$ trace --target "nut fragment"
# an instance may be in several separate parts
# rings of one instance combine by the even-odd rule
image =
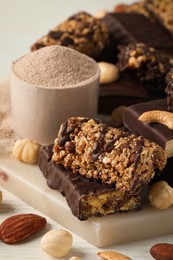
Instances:
[[[39,151],[39,150],[41,146],[38,142],[31,140],[27,139],[23,139],[21,140],[17,140],[14,145],[13,150],[13,156],[18,160],[28,163],[33,164],[37,162],[38,161]]]
[[[112,83],[112,82],[117,80],[119,77],[119,71],[117,67],[113,64],[106,62],[99,62],[98,64],[101,72],[100,77],[100,84],[107,84]]]
[[[101,259],[108,260],[128,260],[132,259],[124,255],[117,252],[111,251],[100,251],[102,252],[98,252],[97,254],[100,258],[101,256]]]
[[[112,112],[111,119],[111,125],[114,127],[119,127],[123,125],[123,115],[125,110],[125,106],[118,106],[120,107],[116,107]]]
[[[48,232],[42,237],[40,245],[43,250],[48,254],[53,257],[62,257],[66,255],[68,253],[72,246],[72,243],[73,239],[71,234],[67,231],[62,229],[57,229],[59,230],[52,230]]]
[[[172,260],[173,258],[173,244],[165,243],[159,243],[154,245],[153,245],[150,250],[150,254],[152,255],[154,259],[159,260]]]
[[[173,113],[165,111],[159,110],[155,110],[151,111],[147,111],[140,115],[141,116],[137,119],[143,122],[150,123],[150,122],[154,122],[162,124],[166,126],[170,129],[173,130]]]
[[[160,181],[152,185],[150,189],[149,188],[148,196],[150,203],[154,208],[161,209],[166,209],[172,205],[173,203],[173,189],[172,187],[168,185],[168,183],[164,181]]]

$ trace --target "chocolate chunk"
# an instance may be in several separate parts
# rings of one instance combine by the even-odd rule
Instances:
[[[114,39],[115,45],[121,44],[123,45],[127,45],[130,43],[136,43],[141,42],[162,52],[168,55],[173,55],[173,41],[171,35],[167,30],[158,24],[152,22],[143,15],[136,13],[109,13],[103,18],[103,22],[108,26],[112,39]]]
[[[126,108],[124,114],[123,120],[125,127],[133,132],[138,135],[142,135],[150,140],[155,142],[161,146],[165,149],[166,149],[168,156],[169,157],[173,156],[173,130],[170,130],[169,128],[162,124],[158,123],[150,123],[146,124],[138,120],[139,116],[146,111],[157,110],[167,111],[167,102],[166,98],[164,99],[158,100],[132,105]]]
[[[68,204],[72,212],[75,216],[81,220],[85,220],[93,216],[99,217],[117,212],[122,212],[127,211],[138,210],[142,208],[143,203],[143,199],[144,193],[140,190],[135,193],[132,188],[132,193],[127,193],[123,191],[118,191],[113,187],[102,184],[99,182],[90,180],[78,174],[73,173],[67,170],[61,165],[56,164],[51,161],[52,151],[53,145],[41,147],[40,152],[38,165],[46,179],[47,179],[47,183],[50,188],[59,190],[63,196],[65,196]]]

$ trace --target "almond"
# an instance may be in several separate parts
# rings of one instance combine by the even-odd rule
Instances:
[[[153,245],[150,250],[150,254],[157,260],[172,260],[173,258],[173,244],[165,243],[159,243],[154,245]]]
[[[0,237],[2,241],[8,244],[14,244],[19,242],[27,238],[28,237],[44,228],[47,222],[45,218],[35,214],[20,214],[9,217],[5,221],[1,223],[0,228]]]
[[[101,256],[101,259],[108,260],[130,260],[130,258],[120,253],[113,251],[100,251],[102,252],[98,252],[97,254],[100,258]]]

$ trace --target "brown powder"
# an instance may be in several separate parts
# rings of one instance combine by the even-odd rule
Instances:
[[[81,83],[95,76],[98,69],[97,63],[92,59],[87,56],[72,49],[65,47],[56,45],[54,46],[49,46],[28,54],[22,57],[13,63],[13,70],[16,75],[22,80],[28,83],[40,86],[57,88],[66,87],[72,87]]]
[[[0,83],[0,159],[12,159],[12,151],[14,143],[18,138],[16,134],[13,131],[11,127],[10,111],[10,107],[9,102],[10,98],[9,81],[3,81],[5,82]]]

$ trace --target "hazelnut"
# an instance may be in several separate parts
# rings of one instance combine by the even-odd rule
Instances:
[[[149,188],[148,196],[150,203],[154,208],[161,209],[166,209],[170,207],[173,203],[173,188],[170,186],[169,186],[167,182],[163,181],[160,181],[152,185],[150,189]]]
[[[100,75],[100,84],[108,84],[113,82],[114,81],[118,80],[119,76],[119,72],[118,67],[113,64],[105,62],[99,62],[98,64],[101,72]]]
[[[32,164],[36,163],[38,161],[39,151],[39,150],[41,146],[38,142],[31,140],[25,139],[21,139],[23,140],[17,140],[14,145],[13,150],[13,155],[16,159],[27,163]]]
[[[48,254],[53,257],[64,257],[70,250],[72,246],[72,242],[73,240],[72,236],[68,231],[61,229],[56,229],[58,230],[53,230],[49,231],[42,237],[41,242],[40,244],[42,249]]]

